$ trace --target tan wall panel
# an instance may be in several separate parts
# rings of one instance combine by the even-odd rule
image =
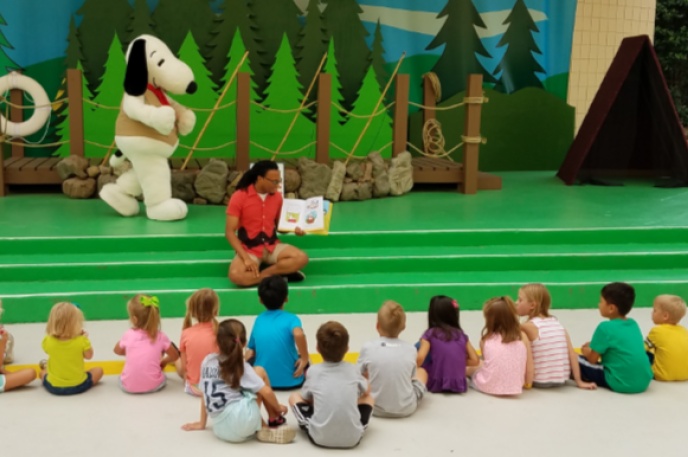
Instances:
[[[568,103],[576,108],[576,132],[586,115],[589,107],[623,39],[628,36],[647,35],[654,38],[656,0],[578,0],[571,61],[568,96]]]

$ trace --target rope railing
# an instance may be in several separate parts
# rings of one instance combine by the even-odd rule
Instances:
[[[338,111],[354,118],[363,119],[371,118],[376,117],[386,112],[395,105],[395,102],[392,102],[384,107],[380,110],[375,113],[367,115],[361,115],[355,114],[343,108],[342,106],[335,102],[331,102],[333,106],[335,106],[338,110]]]
[[[284,110],[272,108],[254,101],[251,101],[251,104],[257,106],[266,111],[279,113],[284,114],[298,113],[309,110],[313,106],[317,104],[317,100],[301,107],[293,109]]]
[[[67,97],[60,99],[54,101],[47,104],[39,105],[21,105],[13,103],[4,96],[5,95],[0,94],[0,103],[3,103],[12,108],[27,110],[28,109],[40,109],[49,107],[53,108],[53,105],[67,102],[69,101]]]
[[[250,141],[250,144],[261,149],[274,155],[293,155],[301,152],[316,144],[316,141],[309,143],[297,150],[287,152],[283,151],[278,151],[272,150],[268,148],[253,141]]]
[[[409,105],[420,108],[425,110],[438,111],[446,111],[458,108],[467,104],[481,104],[486,103],[490,100],[486,97],[465,97],[462,102],[448,106],[444,107],[423,105],[423,104],[413,102],[409,101]]]

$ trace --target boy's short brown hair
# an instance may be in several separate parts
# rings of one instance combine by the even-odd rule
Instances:
[[[655,302],[659,307],[660,309],[668,314],[673,324],[678,324],[686,314],[686,309],[687,307],[685,301],[680,297],[673,295],[660,295],[655,298]]]
[[[318,349],[324,360],[328,362],[338,362],[342,361],[347,351],[349,342],[349,334],[345,327],[340,323],[333,321],[329,321],[319,327],[316,336]]]
[[[382,305],[378,312],[378,320],[379,330],[387,336],[396,339],[405,327],[406,317],[405,313],[401,305],[396,302],[387,299]]]

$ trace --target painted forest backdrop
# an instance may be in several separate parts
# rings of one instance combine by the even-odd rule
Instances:
[[[279,110],[297,109],[325,51],[329,53],[323,71],[333,75],[333,100],[344,109],[358,115],[370,115],[403,51],[408,53],[399,72],[411,74],[411,101],[422,102],[422,74],[433,70],[442,82],[442,105],[462,100],[467,73],[482,73],[490,103],[484,106],[483,135],[490,139],[481,150],[482,170],[556,169],[573,138],[574,110],[566,102],[576,0],[325,0],[24,0],[0,4],[0,75],[17,68],[41,82],[52,99],[64,97],[66,68],[84,69],[84,96],[104,106],[118,106],[122,99],[126,47],[138,34],[156,34],[193,69],[199,88],[196,94],[174,97],[182,103],[195,108],[211,108],[246,50],[250,53],[241,71],[252,73],[251,101]],[[270,149],[277,148],[293,116],[264,110],[253,104],[250,139]],[[117,111],[84,106],[86,139],[107,145],[112,142]],[[349,151],[367,121],[332,108],[332,141]],[[235,109],[231,107],[218,112],[199,147],[212,147],[235,140]],[[69,139],[69,108],[66,104],[55,105],[49,126],[28,140],[45,143]],[[362,155],[391,142],[391,116],[377,116],[356,153]],[[300,116],[282,151],[296,150],[315,139],[315,107]],[[439,113],[438,118],[444,125],[448,148],[460,141],[463,109]],[[27,150],[27,156],[68,155],[68,146]],[[410,134],[413,143],[420,143],[421,113],[412,115]],[[199,127],[181,142],[191,146],[209,113],[197,112]],[[233,145],[220,151],[196,153],[198,157],[234,155]],[[103,156],[104,150],[87,145],[87,156]],[[222,104],[236,100],[236,90],[230,88]],[[257,157],[269,154],[253,145],[251,155]],[[299,155],[314,156],[314,147]]]

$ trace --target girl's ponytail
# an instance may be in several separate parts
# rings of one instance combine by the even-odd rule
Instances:
[[[217,337],[217,341],[220,352],[220,376],[227,385],[236,390],[240,388],[240,383],[244,373],[244,353],[243,349],[246,342],[246,333],[244,325],[239,321],[235,319],[229,319],[220,323],[218,327]]]
[[[161,323],[159,307],[159,301],[157,297],[144,295],[139,294],[129,301],[127,307],[130,317],[136,328],[144,330],[150,338],[151,342],[155,342],[157,338]]]

